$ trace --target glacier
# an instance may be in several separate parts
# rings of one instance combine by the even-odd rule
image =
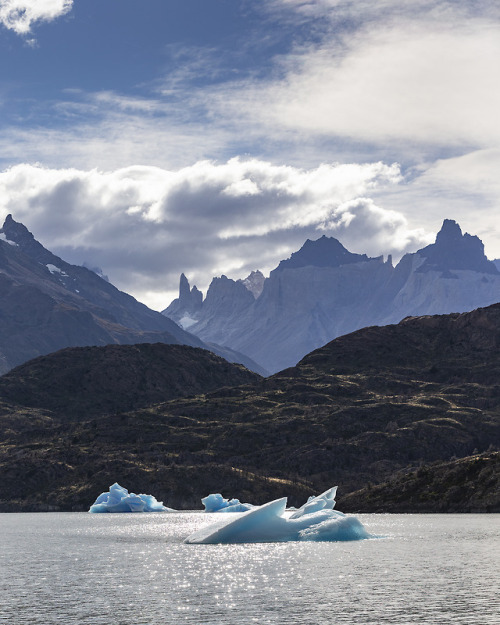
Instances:
[[[173,512],[176,510],[164,506],[162,502],[158,502],[153,495],[129,493],[127,489],[122,487],[117,482],[109,487],[109,492],[104,492],[100,494],[92,505],[89,510],[90,513],[118,513],[141,512]]]
[[[237,499],[234,498],[230,500],[226,499],[219,493],[213,493],[205,497],[201,500],[207,513],[220,512],[244,512],[255,508],[254,505],[247,503],[242,503]]]
[[[307,541],[347,541],[365,539],[372,537],[356,517],[352,517],[334,509],[337,486],[311,498],[298,510],[293,511],[286,508],[287,497],[272,501],[243,513],[228,523],[224,520],[200,529],[186,538],[184,542],[188,544],[220,544]]]

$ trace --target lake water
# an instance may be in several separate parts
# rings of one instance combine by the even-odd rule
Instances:
[[[158,625],[182,624],[213,625],[265,624],[316,625],[331,624],[498,625],[500,621],[500,515],[357,515],[369,532],[385,538],[339,543],[285,543],[234,545],[185,545],[183,539],[201,526],[215,520],[213,515],[186,512],[166,514],[93,515],[85,513],[0,514],[0,622],[9,624]]]

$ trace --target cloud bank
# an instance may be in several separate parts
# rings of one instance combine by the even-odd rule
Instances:
[[[354,4],[359,13],[354,13],[353,2],[288,2],[284,4],[317,19],[322,15],[330,16],[333,27],[342,19],[351,19],[350,27],[326,32],[316,43],[308,43],[280,60],[281,75],[265,82],[241,85],[226,97],[221,97],[215,101],[227,115],[244,116],[269,130],[274,138],[286,130],[298,136],[329,137],[372,145],[373,150],[388,145],[399,153],[435,154],[443,149],[492,148],[500,143],[500,131],[496,118],[500,103],[500,83],[494,80],[500,52],[500,25],[497,19],[487,19],[482,15],[469,15],[448,3],[414,3],[419,11],[403,8],[396,16],[394,2],[374,3],[360,19],[362,2]],[[422,11],[432,5],[434,10]]]
[[[180,273],[184,272],[202,288],[207,288],[212,276],[224,273],[234,278],[245,277],[253,268],[268,271],[302,245],[306,238],[317,238],[323,234],[337,237],[354,251],[376,255],[392,253],[397,256],[430,240],[424,231],[411,229],[405,217],[395,210],[385,210],[369,198],[370,193],[399,185],[402,176],[396,164],[325,164],[309,170],[276,165],[260,160],[232,159],[222,164],[205,161],[174,171],[154,167],[134,166],[109,172],[53,169],[23,164],[0,173],[0,210],[2,214],[12,213],[15,219],[24,223],[44,245],[70,262],[102,267],[113,283],[154,307],[163,308],[175,294]]]
[[[12,30],[19,35],[27,35],[31,30],[33,25],[39,22],[49,22],[69,12],[72,8],[73,4],[73,0],[0,0],[0,21],[7,29]]]
[[[500,84],[496,79],[500,49],[500,6],[494,1],[446,0],[379,0],[258,0],[245,6],[254,21],[241,20],[239,31],[198,47],[182,39],[141,60],[149,67],[153,58],[164,59],[147,81],[109,83],[114,74],[94,83],[61,82],[49,95],[18,97],[2,91],[4,120],[0,128],[0,163],[9,168],[0,174],[0,208],[25,223],[43,243],[71,262],[100,265],[115,284],[156,307],[166,306],[182,270],[203,289],[213,275],[245,276],[251,269],[269,270],[308,239],[325,234],[338,237],[352,251],[396,256],[430,242],[426,232],[436,232],[444,218],[457,219],[464,230],[482,236],[489,257],[500,257],[500,229],[498,225],[500,146]],[[25,35],[37,22],[54,20],[72,9],[71,0],[0,0],[0,21],[14,32]],[[135,29],[129,32],[137,50],[147,50]],[[136,7],[132,1],[123,3],[123,16],[129,19]],[[120,49],[123,37],[114,42],[123,55],[132,45]],[[100,73],[82,64],[90,77]],[[254,156],[247,159],[231,158],[240,153]],[[76,61],[85,63],[86,54],[79,54]],[[109,29],[102,28],[108,44]],[[61,31],[69,25],[61,19]]]

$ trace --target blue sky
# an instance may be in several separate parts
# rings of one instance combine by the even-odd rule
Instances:
[[[155,308],[164,308],[174,295],[181,271],[204,290],[215,274],[239,278],[260,267],[266,273],[309,238],[336,236],[353,252],[399,256],[431,242],[444,218],[455,218],[464,230],[482,237],[489,258],[500,258],[499,202],[500,198],[500,87],[498,63],[500,56],[500,10],[497,1],[421,0],[405,3],[394,0],[133,0],[0,0],[0,212],[25,223],[41,242],[70,262],[99,265],[115,284]]]

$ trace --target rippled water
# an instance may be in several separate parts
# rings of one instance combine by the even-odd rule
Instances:
[[[174,624],[272,624],[279,623],[309,625],[338,624],[493,625],[500,623],[500,515],[358,515],[369,531],[384,538],[345,543],[289,543],[234,545],[186,545],[181,541],[193,531],[213,520],[213,516],[196,513],[133,515],[92,515],[84,513],[53,513],[45,514],[0,514],[0,623],[25,624],[145,625]]]

